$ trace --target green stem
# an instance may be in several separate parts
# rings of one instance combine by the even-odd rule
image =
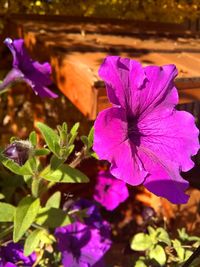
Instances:
[[[48,232],[48,229],[42,226],[35,223],[32,223],[32,226],[37,229],[44,230]]]
[[[78,166],[81,162],[83,160],[89,157],[86,155],[87,148],[85,147],[84,146],[80,152],[79,152],[77,156],[69,165],[70,167],[74,168]]]
[[[0,240],[4,239],[3,238],[11,233],[12,233],[14,227],[12,224],[10,227],[5,229],[4,231],[0,233]]]

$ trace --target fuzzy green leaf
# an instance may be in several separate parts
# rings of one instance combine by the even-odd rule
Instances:
[[[184,249],[182,246],[180,241],[176,239],[171,241],[173,242],[172,243],[175,250],[177,254],[177,257],[178,255],[180,261],[183,261],[184,259],[185,250]]]
[[[51,151],[55,154],[57,154],[56,148],[57,148],[58,145],[59,147],[59,137],[57,133],[51,128],[46,125],[46,124],[39,122],[36,124],[40,131],[42,135],[45,140],[47,145]]]
[[[29,228],[34,221],[36,217],[40,207],[40,203],[39,199],[35,199],[29,196],[27,196],[20,201],[15,213],[14,218],[14,229],[13,238],[14,242],[18,242],[20,239]]]
[[[145,262],[141,260],[137,260],[137,262],[136,262],[134,267],[146,267],[148,266],[144,263]]]
[[[0,202],[0,222],[12,222],[13,220],[14,215],[15,211],[15,207],[10,204],[2,202]]]
[[[150,250],[149,255],[150,259],[153,259],[157,261],[160,265],[160,266],[164,266],[166,262],[166,255],[164,250],[162,246],[158,245],[155,246],[155,247]]]
[[[49,181],[55,182],[66,183],[85,183],[89,181],[88,177],[85,174],[78,170],[74,168],[73,168],[66,164],[62,164],[56,169],[52,169],[49,167],[45,168],[40,174],[40,178],[41,177]]]
[[[36,220],[37,224],[42,225],[46,227],[53,228],[70,224],[74,221],[73,220],[67,213],[60,209],[54,208],[41,208],[39,212],[38,216]]]
[[[93,144],[94,134],[94,127],[92,127],[89,133],[88,138],[88,147],[91,148]]]
[[[34,148],[35,146],[36,148],[37,142],[37,136],[35,131],[32,131],[29,136],[29,140]]]
[[[169,246],[171,245],[171,241],[167,232],[162,228],[160,227],[156,229],[157,235],[157,240],[160,242],[162,242],[168,245]]]
[[[45,156],[49,154],[50,154],[50,150],[46,148],[42,148],[40,149],[36,149],[34,153],[35,156]]]
[[[71,127],[70,133],[71,137],[70,137],[68,145],[72,145],[74,143],[74,139],[75,140],[78,133],[79,132],[77,132],[80,125],[80,124],[78,121],[77,124],[76,122],[72,128]]]
[[[5,198],[4,194],[0,193],[0,200]]]
[[[61,192],[58,191],[56,192],[48,199],[46,203],[46,207],[51,208],[58,208],[60,207],[61,197]]]
[[[131,242],[131,249],[137,251],[144,251],[150,248],[153,244],[151,239],[149,235],[143,233],[140,233],[136,234],[133,238]]]
[[[29,175],[33,174],[33,172],[30,165],[29,160],[22,166],[20,166],[12,160],[7,158],[2,155],[0,155],[0,160],[4,166],[14,173],[20,175]]]
[[[37,229],[33,231],[28,237],[25,242],[24,249],[24,254],[25,256],[29,256],[38,246],[41,239],[44,234],[45,230],[41,229]]]

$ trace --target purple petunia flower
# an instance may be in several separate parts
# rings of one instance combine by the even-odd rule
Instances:
[[[176,111],[175,106],[178,102],[178,95],[177,90],[174,85],[174,79],[177,74],[177,68],[173,65],[166,65],[162,67],[154,66],[142,67],[139,62],[125,58],[121,58],[117,56],[110,56],[105,59],[99,71],[99,75],[105,82],[109,99],[113,106],[99,113],[95,123],[94,142],[94,149],[100,158],[108,160],[111,164],[110,170],[113,175],[129,184],[134,185],[144,184],[145,187],[155,194],[166,198],[174,203],[186,203],[189,197],[183,192],[188,186],[188,182],[183,179],[180,175],[180,171],[189,171],[194,165],[191,156],[196,154],[199,148],[198,136],[199,132],[195,125],[193,116],[187,112],[183,111]]]
[[[108,210],[114,210],[119,204],[127,199],[129,195],[127,187],[125,182],[118,179],[117,179],[111,175],[109,171],[100,171],[97,177],[97,183],[95,187],[94,196],[93,194],[94,199],[98,202]]]
[[[82,219],[84,222],[77,221],[70,225],[62,227],[58,227],[55,232],[56,237],[58,242],[58,248],[62,254],[62,262],[65,267],[105,267],[103,256],[107,252],[111,245],[110,236],[110,228],[107,222],[103,221],[100,215],[98,208],[91,201],[80,199],[74,205],[73,203],[72,209],[83,209],[87,208],[87,215],[90,217]]]
[[[85,224],[78,222],[72,224],[64,227],[57,228],[55,233],[58,243],[58,248],[62,254],[62,262],[65,267],[105,267],[103,257],[110,247],[111,243],[109,236],[109,227],[107,223],[103,221],[101,229],[95,228]]]
[[[34,253],[33,252],[30,256],[26,257],[23,252],[23,248],[21,244],[11,242],[4,246],[2,245],[0,248],[0,267],[14,267],[19,265],[17,264],[20,264],[24,266],[33,266],[33,265],[36,260],[36,254]]]
[[[10,50],[12,54],[13,58],[13,64],[12,62],[13,67],[11,71],[7,75],[3,81],[0,85],[0,90],[2,90],[6,87],[11,83],[16,81],[21,80],[25,81],[34,91],[37,94],[41,97],[47,97],[54,98],[59,97],[46,87],[52,83],[50,77],[51,71],[51,67],[49,63],[40,64],[39,62],[33,60],[29,57],[27,52],[25,48],[24,41],[23,39],[18,39],[13,41],[9,38],[6,38],[4,42]]]

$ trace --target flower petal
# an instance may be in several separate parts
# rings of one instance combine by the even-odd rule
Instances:
[[[24,78],[24,76],[22,72],[18,69],[13,68],[6,76],[2,82],[1,84],[0,82],[0,91],[3,90],[14,82],[18,81],[19,80],[23,80]]]
[[[141,149],[139,153],[140,157],[145,164],[145,168],[148,170],[149,174],[146,178],[143,184],[150,191],[158,196],[165,197],[170,201],[175,204],[180,204],[187,203],[189,196],[184,193],[187,188],[189,183],[181,177],[179,171],[179,167],[176,162],[168,160],[163,160],[161,156],[157,156],[148,149]]]
[[[46,86],[52,84],[52,82],[50,78],[50,76],[52,72],[51,66],[48,62],[41,64],[37,61],[33,61],[32,66],[34,71],[27,73],[27,77],[30,79],[35,81],[35,83],[46,85]]]
[[[108,160],[111,164],[110,170],[113,176],[126,182],[133,185],[137,185],[142,183],[147,173],[144,169],[142,164],[137,154],[137,149],[135,145],[128,139],[127,132],[127,124],[125,112],[122,108],[116,107],[112,107],[114,108],[107,109],[99,113],[94,126],[94,144],[93,148],[100,158]]]
[[[178,102],[178,94],[177,90],[174,86],[174,79],[177,74],[177,70],[175,65],[166,65],[162,67],[154,66],[149,66],[144,69],[147,78],[147,82],[145,84],[144,88],[140,91],[140,95],[137,100],[138,104],[138,113],[140,121],[147,116],[152,116],[152,115],[161,117],[163,112],[165,117],[167,113],[171,113]],[[132,108],[134,109],[134,105]],[[135,106],[134,102],[133,103]]]
[[[132,101],[132,95],[137,87],[139,89],[143,84],[145,79],[145,75],[141,65],[139,62],[125,58],[121,58],[117,56],[108,56],[104,61],[101,66],[99,70],[99,76],[104,80],[106,84],[107,92],[110,102],[116,105],[121,105],[124,109],[130,108],[130,101]],[[133,78],[132,80],[129,79],[130,69],[132,70]],[[134,85],[135,88],[131,87]]]
[[[194,118],[190,113],[183,111],[174,111],[172,114],[164,118],[159,118],[152,120],[150,117],[148,120],[146,119],[142,122],[138,124],[141,134],[141,146],[145,147],[149,149],[154,153],[164,159],[176,162],[178,168],[182,171],[187,171],[194,167],[194,163],[191,159],[191,156],[195,155],[199,149],[199,142],[198,138],[199,132],[195,125]],[[145,162],[144,164],[146,169]]]
[[[121,180],[117,179],[110,174],[111,173],[107,171],[103,171],[99,173],[97,177],[97,182],[95,186],[95,191],[93,197],[93,198],[108,210],[114,210],[121,203],[127,199],[129,195],[128,190],[126,184]]]
[[[32,84],[31,86],[34,91],[36,95],[38,95],[43,98],[43,97],[56,98],[59,96],[53,92],[45,86],[34,85],[31,83]],[[24,80],[28,81],[27,79]]]
[[[30,58],[25,48],[24,44],[24,40],[22,39],[17,39],[13,41],[12,39],[8,38],[6,38],[4,42],[10,50],[13,56],[13,67],[17,68],[22,69],[28,68],[31,62]]]

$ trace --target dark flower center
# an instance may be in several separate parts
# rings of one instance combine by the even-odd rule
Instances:
[[[104,191],[107,192],[109,190],[110,186],[109,184],[106,184],[104,188]]]
[[[140,144],[140,140],[141,134],[138,127],[138,120],[135,118],[132,117],[127,119],[128,123],[128,133],[127,135],[128,139],[129,139],[137,146],[141,145]]]

